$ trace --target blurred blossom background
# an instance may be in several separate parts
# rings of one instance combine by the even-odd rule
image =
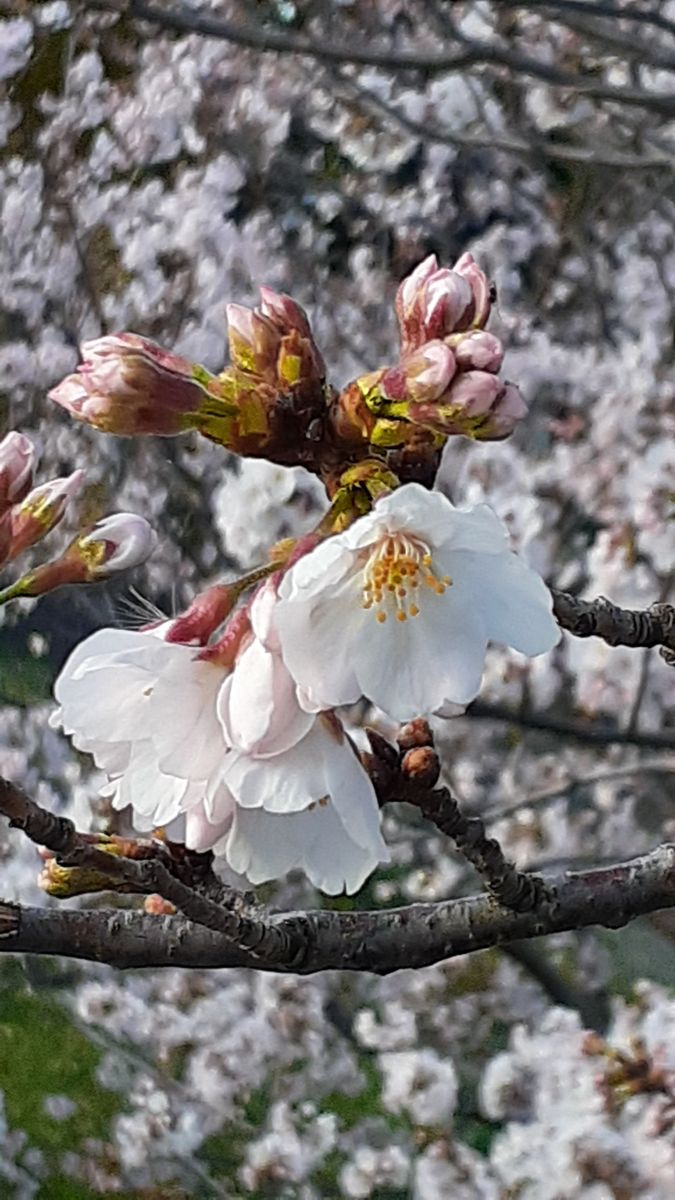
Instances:
[[[119,508],[147,516],[161,542],[145,568],[108,584],[64,591],[4,610],[0,630],[0,757],[3,773],[83,828],[112,827],[93,766],[47,725],[52,680],[74,644],[103,624],[138,627],[154,609],[177,612],[200,586],[259,564],[271,542],[312,528],[324,504],[322,487],[304,471],[237,459],[195,435],[131,440],[99,435],[46,401],[47,391],[76,366],[81,341],[130,329],[219,371],[226,360],[225,303],[255,304],[260,283],[291,294],[306,308],[335,385],[396,359],[393,299],[398,281],[429,252],[447,266],[468,249],[497,285],[491,328],[507,345],[503,375],[522,387],[530,414],[504,444],[450,439],[438,483],[456,504],[487,500],[508,524],[515,548],[555,587],[637,608],[672,598],[675,578],[674,228],[675,4],[450,3],[445,0],[207,0],[156,6],[154,22],[107,2],[0,2],[0,433],[20,428],[37,442],[43,480],[85,467],[88,479],[75,505],[78,524]],[[129,971],[40,959],[0,961],[0,1195],[15,1200],[350,1197],[383,1200],[669,1200],[675,1179],[675,922],[665,913],[620,930],[561,935],[382,979],[333,973],[307,978],[242,971]],[[464,717],[438,724],[447,777],[468,810],[480,812],[520,866],[559,868],[611,862],[675,838],[673,670],[657,654],[565,637],[555,652],[533,661],[492,648],[480,699]],[[355,897],[328,901],[295,876],[260,892],[275,905],[385,906],[476,891],[478,881],[441,836],[401,806],[384,818],[394,860]],[[0,826],[0,895],[41,903],[34,846]],[[222,22],[218,37],[190,30],[201,17]],[[378,715],[353,710],[354,726]]]

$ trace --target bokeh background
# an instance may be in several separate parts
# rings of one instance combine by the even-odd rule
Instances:
[[[240,461],[194,436],[132,441],[98,435],[49,405],[46,392],[78,362],[78,344],[105,331],[134,330],[218,370],[226,359],[225,303],[254,303],[261,282],[290,293],[306,307],[335,384],[395,359],[393,299],[398,280],[428,252],[447,265],[469,249],[498,286],[491,326],[509,346],[504,373],[521,386],[531,410],[513,438],[497,446],[451,440],[438,483],[456,503],[487,500],[510,526],[514,546],[555,586],[637,607],[672,597],[675,566],[674,237],[675,3],[451,3],[446,0],[230,0],[158,6],[151,22],[112,2],[0,3],[0,432],[22,428],[40,447],[43,479],[86,466],[88,481],[72,523],[118,508],[142,512],[160,532],[160,547],[144,570],[111,586],[67,590],[4,613],[0,630],[0,760],[3,772],[84,828],[112,826],[92,765],[47,725],[52,680],[73,645],[101,624],[142,624],[150,604],[175,612],[203,585],[259,563],[269,543],[313,526],[324,502],[319,484],[301,470]],[[560,936],[381,979],[330,974],[305,979],[248,972],[115,971],[63,961],[0,961],[0,1195],[11,1200],[81,1200],[102,1195],[151,1200],[350,1197],[383,1200],[670,1200],[675,1186],[675,923],[666,913],[622,929]],[[448,779],[468,810],[480,811],[520,865],[559,868],[623,859],[675,836],[673,672],[654,651],[629,651],[566,637],[557,650],[534,663],[493,648],[479,702],[438,731]],[[442,838],[402,807],[385,819],[395,861],[356,897],[327,902],[297,877],[261,891],[273,904],[360,907],[460,895],[478,883]],[[0,895],[40,904],[35,848],[0,826]],[[204,16],[220,23],[211,37],[189,29]]]

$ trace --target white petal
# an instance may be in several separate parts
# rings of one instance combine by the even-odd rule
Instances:
[[[223,686],[218,698],[218,714],[227,743],[240,752],[254,754],[258,757],[278,754],[296,744],[311,729],[312,717],[299,706],[296,696],[296,687],[280,654],[269,652],[256,637],[244,651],[238,660],[233,674]]]
[[[368,617],[368,626],[375,625],[374,618],[363,609],[360,577],[352,573],[338,585],[316,595],[310,603],[279,600],[275,613],[275,620],[280,638],[284,661],[295,681],[310,693],[312,701],[325,708],[352,703],[359,699],[361,691],[355,671],[355,647],[361,636]]]
[[[238,804],[247,808],[262,807],[272,813],[288,813],[302,811],[312,802],[317,802],[328,794],[329,786],[324,756],[322,731],[315,727],[297,744],[277,756],[259,759],[233,752],[224,767],[221,778],[233,793]]]
[[[254,885],[285,875],[291,869],[301,868],[316,887],[327,894],[336,894],[345,889],[349,894],[357,891],[379,862],[387,859],[386,847],[376,845],[366,851],[352,840],[331,804],[318,806],[309,811],[283,816],[270,814],[260,809],[246,810],[238,809],[224,850],[231,869],[247,876]]]
[[[188,781],[163,774],[159,769],[153,745],[149,740],[141,740],[135,744],[127,770],[106,789],[106,793],[113,795],[113,805],[117,810],[132,806],[134,823],[138,829],[146,829],[165,824],[179,814],[187,797]]]
[[[531,657],[549,651],[560,640],[561,632],[552,614],[552,597],[542,578],[521,559],[509,552],[495,560],[492,556],[463,552],[446,559],[448,569],[473,589],[474,604],[482,613],[489,638],[513,648]]]
[[[309,600],[315,595],[340,583],[353,568],[354,555],[343,546],[343,535],[327,539],[313,550],[299,559],[282,578],[278,593],[280,599],[299,598],[303,600]],[[370,515],[360,519],[365,522],[370,521]]]
[[[157,680],[148,706],[147,725],[163,772],[196,780],[206,780],[217,767],[225,754],[225,744],[220,724],[217,717],[217,697],[227,673],[216,664],[195,658],[192,650],[189,657],[168,665]]]
[[[440,596],[430,592],[421,596],[419,615],[401,624],[390,616],[382,626],[371,616],[372,627],[367,637],[351,646],[357,662],[360,691],[395,719],[401,721],[432,712],[448,702],[466,706],[479,692],[487,644],[487,636],[482,614],[472,606],[470,590],[457,583]]]
[[[202,805],[197,805],[186,814],[185,831],[185,844],[188,848],[201,853],[213,848],[228,831],[230,827],[234,810],[234,801],[231,812],[216,823],[212,823],[208,818]]]

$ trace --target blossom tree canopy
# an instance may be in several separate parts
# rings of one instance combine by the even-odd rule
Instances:
[[[674,0],[410,1],[36,0],[0,15],[0,1195],[8,1200],[98,1195],[376,1200],[671,1200],[675,1170],[675,820],[673,425],[675,14]]]

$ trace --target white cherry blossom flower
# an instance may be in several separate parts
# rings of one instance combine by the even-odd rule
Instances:
[[[197,648],[164,640],[172,624],[137,633],[105,628],[84,641],[72,654],[54,688],[60,708],[53,719],[111,777],[103,789],[116,809],[132,807],[134,823],[140,831],[166,824],[185,813],[185,843],[194,850],[213,849],[255,884],[300,868],[324,892],[355,891],[388,853],[381,836],[379,812],[372,784],[337,719],[304,711],[298,703],[293,682],[277,649],[269,617],[274,591],[264,590],[252,605],[252,625],[267,641],[247,635],[233,672],[213,657],[200,657]]]
[[[492,639],[532,657],[552,649],[561,635],[552,614],[552,599],[542,579],[509,549],[506,527],[487,505],[458,510],[442,495],[411,482],[380,500],[370,513],[296,562],[282,581],[274,616],[284,660],[294,679],[317,706],[326,707],[352,703],[364,695],[397,720],[407,720],[451,704],[466,705],[479,692],[487,644]]]

